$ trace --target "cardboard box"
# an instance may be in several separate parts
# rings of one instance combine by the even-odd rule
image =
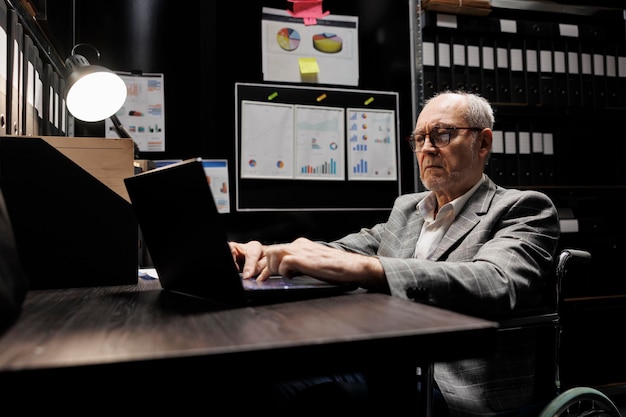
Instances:
[[[47,142],[125,199],[130,202],[123,179],[134,175],[134,145],[132,139],[119,139],[48,136],[40,136]]]
[[[29,280],[29,289],[39,289],[134,284],[138,282],[138,226],[122,179],[134,174],[133,162],[134,152],[132,140],[123,139],[50,137],[12,136],[0,136],[0,184],[14,232],[20,260]]]
[[[422,0],[421,5],[423,11],[431,11],[450,14],[458,14],[480,16],[487,16],[491,11],[491,0]]]

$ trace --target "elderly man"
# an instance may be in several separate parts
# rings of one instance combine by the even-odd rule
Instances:
[[[484,172],[491,151],[494,114],[488,101],[476,94],[445,91],[429,99],[419,115],[414,132],[407,139],[417,158],[421,181],[429,191],[404,195],[397,198],[387,221],[348,235],[334,242],[323,243],[301,238],[286,244],[264,245],[257,241],[242,243],[230,242],[231,251],[245,278],[263,280],[275,272],[288,276],[306,274],[331,282],[353,282],[366,289],[469,314],[494,319],[542,304],[559,237],[558,213],[548,197],[537,191],[506,189],[495,184]],[[450,415],[487,416],[531,404],[534,400],[534,341],[532,337],[521,340],[500,340],[496,352],[482,357],[434,365],[434,377]]]

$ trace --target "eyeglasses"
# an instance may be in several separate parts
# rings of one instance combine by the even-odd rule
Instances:
[[[406,138],[407,141],[414,152],[421,152],[425,144],[426,136],[428,136],[433,147],[436,148],[441,148],[446,146],[450,143],[452,132],[457,130],[466,129],[474,131],[480,131],[484,129],[476,127],[434,127],[431,131],[423,134],[415,134],[413,133]]]

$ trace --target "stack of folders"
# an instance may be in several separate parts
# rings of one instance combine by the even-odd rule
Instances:
[[[522,19],[503,18],[492,16],[472,16],[432,11],[433,0],[429,0],[429,9],[422,14],[422,58],[424,97],[428,98],[437,92],[449,89],[463,89],[479,93],[493,103],[520,106],[564,107],[626,108],[626,43],[611,44],[608,40],[616,37],[620,33],[612,26],[602,26],[600,22],[590,24],[578,22],[559,22],[534,20],[529,17]],[[463,7],[471,3],[463,2]]]
[[[555,185],[556,179],[554,140],[554,134],[539,126],[528,123],[500,123],[500,127],[494,127],[493,133],[492,150],[486,172],[497,184],[505,186]]]
[[[422,9],[425,10],[436,11],[446,13],[485,16],[491,12],[491,0],[422,0],[421,5]]]
[[[32,37],[16,9],[10,6],[11,2],[1,0],[0,5],[0,32],[2,40],[0,50],[0,135],[47,136],[65,136],[68,116],[65,106],[63,91],[65,86],[64,78],[48,58],[48,54],[42,49],[36,39]]]

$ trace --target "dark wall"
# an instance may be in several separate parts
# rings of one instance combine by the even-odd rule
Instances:
[[[236,179],[234,172],[235,117],[234,86],[236,82],[262,82],[261,37],[261,7],[288,9],[292,4],[286,0],[248,1],[244,2],[195,0],[183,2],[168,0],[56,0],[48,3],[46,24],[62,56],[68,56],[74,43],[88,43],[98,48],[101,54],[100,64],[115,70],[164,73],[166,150],[158,153],[140,153],[140,158],[151,159],[185,158],[194,156],[229,159],[231,171],[231,202],[235,201],[233,192]],[[413,129],[410,64],[409,2],[378,0],[326,0],[322,7],[333,14],[359,16],[360,80],[358,88],[398,92],[400,97],[400,139]],[[281,241],[304,235],[319,239],[330,239],[385,219],[388,211],[325,212],[235,213],[233,204],[230,214],[224,216],[228,230],[235,239],[257,238],[268,241]],[[413,190],[413,154],[401,144],[401,186],[404,192]],[[103,124],[76,123],[75,136],[104,136]],[[88,49],[79,51],[92,61]],[[75,12],[75,29],[71,19]]]
[[[199,1],[177,2],[170,0],[57,0],[48,3],[46,25],[60,54],[64,58],[70,55],[73,44],[85,43],[95,46],[100,52],[100,64],[116,71],[133,71],[164,74],[165,96],[166,153],[145,153],[139,156],[148,159],[178,158],[199,155],[209,157],[210,145],[203,140],[199,128],[199,119],[206,126],[212,126],[218,118],[211,110],[213,103],[208,99],[215,96],[215,32],[215,2]],[[75,136],[104,136],[104,123],[84,123],[76,121]],[[96,63],[97,57],[90,47],[79,47],[76,52],[83,55],[92,63]]]

